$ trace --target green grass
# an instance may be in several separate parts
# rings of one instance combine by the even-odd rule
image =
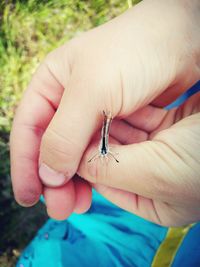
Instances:
[[[75,0],[39,0],[23,0],[19,1],[9,0],[0,1],[0,191],[0,266],[3,267],[13,266],[15,260],[20,252],[27,244],[41,225],[47,219],[44,209],[40,204],[34,208],[26,209],[19,207],[13,199],[9,172],[10,167],[9,162],[9,134],[16,107],[35,69],[48,52],[80,33],[103,23],[120,14],[127,9],[130,5],[140,1],[102,0],[81,1]]]

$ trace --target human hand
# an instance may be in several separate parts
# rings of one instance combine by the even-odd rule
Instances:
[[[181,212],[191,209],[191,221],[197,220],[197,204],[199,200],[199,185],[196,176],[198,163],[197,150],[192,155],[191,169],[187,169],[183,157],[190,157],[186,154],[179,156],[175,142],[177,137],[180,142],[189,130],[198,134],[199,127],[196,123],[200,114],[189,116],[176,124],[173,120],[173,111],[168,113],[160,108],[173,100],[199,79],[199,55],[200,39],[197,35],[200,23],[195,4],[181,1],[164,1],[149,0],[141,3],[117,18],[72,40],[48,55],[35,74],[20,104],[15,117],[11,134],[11,169],[14,193],[19,204],[30,206],[37,202],[41,193],[44,193],[49,215],[57,219],[62,219],[70,215],[71,211],[84,212],[89,208],[91,200],[91,185],[74,174],[78,172],[83,177],[92,183],[100,191],[114,202],[126,209],[146,218],[162,224],[181,224],[185,222]],[[89,145],[92,138],[101,126],[102,110],[111,111],[114,117],[123,120],[114,122],[111,133],[117,142],[126,146],[118,145],[114,148],[118,153],[119,164],[110,160],[107,165],[102,165],[97,161],[88,164],[87,160],[94,154],[96,147]],[[197,148],[199,144],[193,133],[187,136],[187,146],[192,142]],[[163,207],[165,203],[172,215],[168,219]],[[189,190],[186,185],[187,176],[191,177]],[[40,165],[40,175],[44,185],[43,189],[38,173],[38,165]],[[189,104],[189,108],[195,106],[194,111],[198,112],[198,105]],[[177,136],[172,142],[171,137],[175,131]],[[179,213],[173,208],[178,206],[182,208]],[[179,173],[183,171],[185,175],[182,180]],[[124,138],[128,129],[130,138]],[[183,189],[187,199],[183,201]],[[147,114],[151,119],[146,123]],[[129,121],[130,125],[126,125],[124,121]],[[173,196],[174,202],[168,202]],[[172,168],[172,157],[175,161]],[[165,156],[169,162],[164,162]]]
[[[109,162],[105,161],[96,160],[88,164],[88,161],[97,149],[97,144],[95,140],[86,151],[81,163],[78,171],[79,175],[86,178],[99,193],[118,206],[128,211],[161,225],[170,226],[178,226],[200,220],[199,200],[200,202],[200,183],[199,179],[200,167],[200,159],[199,155],[200,143],[199,139],[200,133],[200,92],[188,100],[180,107],[169,111],[150,105],[144,107],[122,120],[117,120],[113,121],[110,132],[112,142],[118,145],[112,147],[112,151],[117,152],[118,164],[110,157]]]

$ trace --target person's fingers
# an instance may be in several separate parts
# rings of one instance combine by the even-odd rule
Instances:
[[[82,177],[91,182],[108,186],[136,193],[147,197],[151,197],[155,190],[155,184],[152,182],[154,177],[153,178],[152,170],[155,164],[152,160],[153,152],[151,149],[150,141],[145,141],[145,142],[128,145],[112,145],[112,152],[117,154],[117,159],[120,163],[116,163],[110,156],[108,163],[104,164],[98,159],[92,162],[88,162],[92,155],[94,155],[98,148],[98,144],[94,143],[88,148],[83,158],[79,167],[78,174]]]
[[[149,139],[151,139],[158,133],[163,130],[168,128],[177,122],[187,117],[200,111],[200,93],[196,93],[196,94],[192,96],[188,99],[181,105],[168,111],[165,116],[159,124],[153,131],[150,135]]]
[[[170,104],[174,101],[191,87],[199,80],[199,70],[195,68],[191,68],[189,69],[185,69],[185,70],[181,75],[181,79],[180,77],[179,82],[171,85],[161,94],[153,100],[152,104],[159,107],[165,107]],[[190,75],[187,74],[190,73]]]
[[[199,120],[196,113],[195,117],[188,117],[166,130],[162,131],[155,136],[153,140],[130,145],[121,145],[112,146],[112,153],[117,153],[118,164],[110,157],[108,164],[101,164],[101,160],[96,160],[88,163],[88,161],[97,149],[97,144],[93,144],[89,147],[84,156],[79,167],[78,174],[91,182],[105,185],[135,193],[142,196],[153,199],[176,203],[178,205],[189,205],[194,202],[194,199],[198,199],[197,191],[188,190],[190,176],[195,177],[195,183],[198,183],[197,175],[195,170],[198,170],[197,160],[197,152],[193,152],[195,141],[189,136],[196,134],[200,130],[197,124]],[[188,157],[192,152],[195,159]],[[188,194],[185,199],[182,198],[183,194]],[[187,152],[183,151],[184,146]],[[193,130],[194,124],[196,128]]]
[[[101,161],[97,160],[88,163],[88,161],[97,149],[97,144],[93,144],[86,152],[81,162],[78,172],[80,176],[93,183],[95,183],[113,187],[114,188],[125,190],[131,192],[144,196],[148,198],[160,198],[160,191],[162,194],[166,187],[166,195],[168,188],[171,193],[171,184],[170,187],[167,181],[163,181],[157,173],[161,170],[166,167],[165,164],[160,157],[161,150],[157,144],[150,141],[145,141],[145,142],[128,145],[116,146],[112,146],[112,152],[117,154],[117,159],[120,163],[116,163],[110,156],[108,164],[102,164]],[[166,158],[172,155],[165,155]],[[162,171],[165,172],[165,169]]]
[[[71,180],[66,184],[61,187],[55,188],[51,188],[45,187],[43,192],[47,209],[48,215],[53,218],[57,220],[63,220],[67,218],[73,211],[76,199],[74,185],[73,181]]]
[[[165,118],[166,114],[167,116],[167,111],[162,108],[157,107],[152,105],[148,105],[138,110],[132,114],[125,118],[125,122],[126,121],[130,124],[142,130],[147,132],[151,132],[158,128],[161,123]]]
[[[56,113],[44,134],[42,138],[40,150],[40,163],[39,174],[44,184],[51,186],[64,184],[66,182],[76,173],[81,157],[89,142],[92,136],[96,130],[101,120],[102,115],[99,112],[96,107],[95,102],[91,102],[89,95],[90,92],[85,90],[84,85],[80,85],[77,81],[70,85],[68,90],[64,94],[60,104]]]
[[[134,193],[104,185],[100,184],[92,184],[92,185],[98,193],[99,193],[114,204],[123,209],[142,217],[151,221],[155,223],[159,223],[160,224],[162,223],[160,218],[157,213],[153,200],[145,197],[143,197]]]
[[[115,119],[117,120],[113,120],[110,130],[110,135],[117,140],[122,144],[126,144],[137,143],[144,141],[148,139],[148,133],[142,130],[138,129],[127,123],[123,120],[119,120]]]
[[[63,92],[63,86],[57,81],[48,68],[46,64],[42,64],[38,69],[33,78],[17,110],[13,124],[10,138],[11,160],[11,174],[14,192],[16,199],[21,205],[28,206],[32,205],[37,202],[41,193],[42,187],[38,174],[38,161],[40,141],[44,131],[54,114]]]
[[[156,134],[158,132],[165,129],[170,127],[174,122],[177,111],[177,108],[172,109],[167,111],[162,108],[157,107],[152,105],[148,105],[138,110],[132,114],[125,118],[125,122],[126,122],[131,126],[134,128],[139,128],[141,131],[146,132],[147,136],[146,140],[151,140]],[[130,142],[128,142],[124,144],[130,144]],[[143,141],[146,139],[142,140]],[[134,143],[136,142],[131,142]]]
[[[150,139],[154,136],[158,129],[160,130],[166,128],[170,127],[174,122],[174,116],[177,109],[174,109],[170,111],[164,110],[163,108],[159,108],[152,105],[148,105],[136,111],[127,117],[122,120],[116,119],[113,120],[110,130],[110,135],[119,141],[122,145],[137,143],[145,141]]]
[[[99,184],[92,184],[96,191],[114,204],[121,208],[153,222],[160,225],[170,227],[175,227],[188,224],[199,220],[199,211],[198,207],[190,207],[189,209],[184,206],[181,207],[172,205],[162,201],[157,201],[138,195],[134,193],[122,190]]]
[[[73,178],[75,190],[76,197],[75,206],[73,212],[78,213],[83,213],[87,211],[90,208],[92,199],[92,189],[90,184],[82,178],[81,178],[76,175],[75,176],[74,178]]]

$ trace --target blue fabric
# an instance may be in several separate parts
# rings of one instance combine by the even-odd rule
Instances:
[[[88,267],[95,266],[106,267],[111,266],[115,267],[142,266],[150,266],[156,251],[166,234],[168,228],[159,226],[127,212],[119,208],[110,202],[93,190],[93,199],[91,208],[87,213],[79,215],[74,213],[65,221],[59,222],[49,219],[45,225],[41,228],[37,235],[31,243],[25,250],[20,259],[17,265],[19,267],[23,266],[28,267],[38,267],[49,266],[47,267],[80,266]]]
[[[166,107],[164,108],[168,110],[169,110],[173,108],[177,107],[185,102],[185,100],[186,100],[190,97],[196,93],[200,91],[200,82],[199,80],[196,84],[191,87],[188,91],[183,94],[173,102]]]
[[[39,231],[33,240],[23,252],[17,264],[17,267],[89,267],[93,266],[98,267],[147,267],[151,266],[152,261],[157,250],[166,235],[168,228],[159,226],[127,212],[121,209],[110,202],[93,190],[93,199],[91,208],[87,213],[79,215],[74,213],[65,221],[60,222],[50,219],[45,224]],[[195,267],[200,266],[200,222],[188,232],[175,257],[172,267]],[[170,109],[177,106],[182,103],[189,97],[200,90],[200,82],[199,82],[176,101],[165,108]]]

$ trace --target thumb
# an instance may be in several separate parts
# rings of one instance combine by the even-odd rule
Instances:
[[[71,85],[64,93],[59,106],[53,118],[45,132],[42,138],[40,149],[40,160],[39,175],[44,184],[51,186],[60,186],[69,180],[76,172],[81,158],[94,132],[98,126],[99,114],[89,100],[88,94],[84,92],[83,88],[78,87],[76,82],[76,86],[71,90]]]
[[[152,141],[146,141],[141,143],[128,145],[116,145],[112,144],[112,153],[117,155],[116,157],[119,162],[118,164],[110,156],[108,160],[103,161],[99,159],[89,162],[88,161],[97,149],[97,144],[92,144],[90,148],[86,152],[83,158],[79,167],[78,174],[94,184],[99,184],[136,193],[137,194],[150,198],[155,196],[155,194],[158,195],[158,189],[164,187],[164,182],[160,180],[159,173],[159,168],[162,168],[157,147],[158,145]]]
[[[117,153],[117,159],[120,163],[116,163],[110,156],[108,161],[103,162],[98,159],[89,163],[88,160],[96,152],[97,148],[96,144],[92,144],[85,153],[78,170],[78,174],[86,179],[90,182],[128,191],[147,198],[164,201],[170,203],[174,203],[182,205],[187,205],[192,202],[197,195],[193,190],[189,197],[188,192],[189,180],[191,183],[191,178],[198,175],[194,173],[198,166],[194,167],[194,163],[187,164],[188,160],[187,152],[184,155],[182,147],[187,136],[188,129],[185,125],[185,120],[181,123],[177,123],[176,127],[170,128],[159,133],[153,140],[129,145],[112,145],[112,153]],[[184,199],[183,195],[188,195]],[[187,143],[191,144],[191,140]],[[185,127],[179,127],[183,125]],[[183,133],[185,129],[185,135]]]

